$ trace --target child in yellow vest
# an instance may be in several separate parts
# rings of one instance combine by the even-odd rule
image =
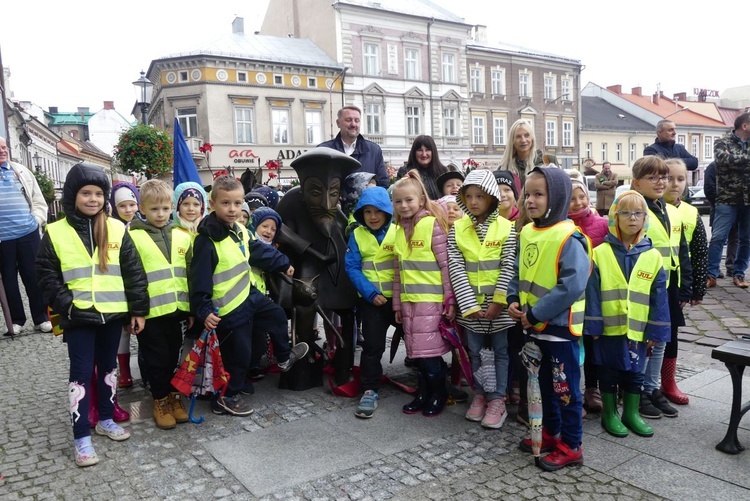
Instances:
[[[171,381],[177,364],[182,343],[182,322],[186,320],[188,329],[192,326],[193,320],[189,312],[186,256],[192,241],[191,236],[174,225],[170,219],[173,208],[173,190],[164,181],[153,179],[145,182],[140,189],[140,211],[145,219],[135,218],[129,228],[129,234],[135,245],[148,278],[148,290],[150,309],[146,326],[138,335],[139,350],[143,359],[143,364],[149,378],[149,388],[154,401],[153,417],[157,427],[161,429],[172,429],[179,423],[185,423],[189,420],[180,395],[172,386]]]
[[[615,437],[627,437],[629,429],[639,436],[651,437],[654,430],[645,423],[639,414],[640,397],[648,348],[669,338],[669,308],[667,303],[666,280],[661,255],[646,235],[649,223],[646,200],[636,191],[628,191],[616,198],[608,212],[609,232],[602,243],[594,249],[594,266],[587,288],[584,334],[592,339],[590,356],[597,368],[602,396],[602,427]],[[622,420],[617,411],[617,388],[624,389]]]
[[[482,427],[496,429],[501,428],[507,417],[505,402],[509,367],[508,344],[508,329],[516,323],[507,314],[507,286],[513,275],[516,246],[516,233],[513,223],[498,215],[498,207],[501,197],[495,177],[490,170],[474,170],[468,174],[458,193],[458,204],[466,215],[454,223],[448,235],[449,267],[452,287],[458,304],[459,312],[457,322],[462,326],[467,342],[474,379],[474,397],[465,417],[471,421],[481,422]],[[485,343],[485,336],[489,336],[494,357],[494,370],[483,384],[480,377],[481,358],[480,352]]]
[[[405,342],[408,356],[419,361],[417,398],[403,407],[403,412],[410,414],[421,412],[428,417],[436,416],[442,412],[448,397],[446,385],[446,365],[441,356],[450,351],[449,344],[440,336],[439,325],[442,316],[451,321],[455,316],[455,301],[452,296],[448,267],[446,224],[443,211],[436,203],[430,200],[417,170],[411,170],[393,186],[393,205],[398,226],[394,246],[394,269],[393,306],[396,322],[403,325]]]
[[[538,167],[527,173],[524,187],[525,207],[533,223],[524,226],[520,233],[520,242],[516,263],[516,272],[508,288],[508,312],[512,318],[519,320],[541,350],[542,356],[539,377],[543,411],[543,436],[542,451],[553,451],[540,459],[540,467],[547,471],[554,471],[569,465],[582,464],[582,397],[580,389],[579,340],[582,334],[585,303],[584,294],[591,265],[589,243],[567,217],[572,189],[570,178],[563,169]],[[531,440],[527,439],[521,442],[522,450],[531,452]]]
[[[692,295],[690,301],[691,306],[700,305],[706,292],[708,247],[706,232],[701,217],[696,208],[680,199],[687,188],[687,169],[684,161],[678,158],[665,160],[669,170],[669,178],[667,188],[664,195],[664,199],[667,203],[676,207],[682,220],[683,233],[688,245],[690,262],[692,270]],[[679,390],[675,382],[676,362],[678,351],[677,324],[673,322],[671,337],[665,348],[665,354],[661,370],[661,392],[668,399],[674,403],[682,405],[686,404],[690,401],[687,396]]]
[[[70,371],[68,387],[69,406],[75,446],[75,461],[78,466],[88,466],[98,463],[99,459],[92,445],[88,414],[89,384],[94,366],[97,370],[99,420],[94,431],[116,441],[126,440],[131,434],[112,421],[113,403],[116,390],[116,356],[123,325],[130,315],[130,326],[136,333],[143,329],[148,311],[147,279],[134,245],[121,222],[108,217],[104,207],[110,187],[109,178],[99,166],[80,162],[71,168],[64,184],[62,201],[65,218],[47,226],[36,262],[36,275],[46,303],[60,316],[70,360]]]

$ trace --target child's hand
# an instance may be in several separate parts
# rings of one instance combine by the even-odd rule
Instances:
[[[492,302],[488,307],[485,313],[485,319],[489,320],[493,320],[497,318],[501,314],[503,310],[503,305],[498,303]]]
[[[475,320],[484,319],[485,317],[485,312],[483,312],[479,311],[471,314],[466,317],[466,318]]]
[[[215,330],[218,325],[218,324],[221,320],[219,316],[213,313],[210,313],[206,318],[204,322],[204,326],[205,326],[207,330]]]
[[[523,314],[523,313],[518,302],[512,302],[508,307],[508,313],[510,317],[517,321],[520,321]]]
[[[291,277],[293,276],[295,271],[293,266],[290,265],[287,271],[285,272],[286,276]]]
[[[379,295],[376,295],[372,302],[373,305],[378,306],[382,306],[386,304],[387,302],[387,298],[381,294],[377,294]]]
[[[402,316],[401,311],[396,311],[394,314],[396,323],[401,324],[402,324]]]
[[[528,329],[532,327],[532,324],[528,321],[526,313],[523,313],[520,319],[521,321],[522,326],[526,329]]]
[[[443,316],[449,321],[451,321],[455,318],[456,312],[456,306],[451,304],[444,308]]]
[[[679,301],[679,305],[680,309],[683,309],[684,307],[688,302],[686,301]]]
[[[145,318],[140,316],[132,316],[130,325],[132,333],[138,335],[143,329],[145,325]]]

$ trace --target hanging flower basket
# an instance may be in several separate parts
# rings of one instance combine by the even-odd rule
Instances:
[[[124,171],[134,175],[144,175],[148,178],[172,173],[173,141],[170,135],[163,130],[146,124],[140,124],[126,131],[121,135],[113,153],[116,164]]]

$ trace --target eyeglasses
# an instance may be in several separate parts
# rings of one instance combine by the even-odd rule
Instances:
[[[663,176],[648,176],[644,178],[653,184],[657,184],[658,182],[662,182],[666,183],[669,179],[669,176],[665,175]]]
[[[615,213],[619,216],[624,217],[628,219],[635,217],[636,220],[643,220],[648,212],[642,211],[634,211],[624,210],[620,210]]]

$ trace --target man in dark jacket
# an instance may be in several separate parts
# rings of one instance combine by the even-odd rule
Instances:
[[[670,120],[662,120],[657,123],[656,133],[657,137],[655,143],[645,148],[643,154],[646,155],[656,155],[661,157],[665,160],[671,158],[681,158],[685,163],[688,171],[693,171],[697,169],[698,165],[698,159],[694,156],[687,152],[684,146],[675,142],[676,132],[676,127],[674,122]]]
[[[709,225],[713,228],[717,193],[717,185],[716,162],[711,162],[706,168],[704,172],[704,190],[705,196],[710,206]],[[738,241],[739,243],[736,220],[731,229],[728,237],[725,264],[727,272],[727,276],[733,277],[734,263],[737,253]],[[717,278],[724,278],[724,274],[719,270]]]
[[[335,149],[348,155],[362,163],[358,172],[368,172],[376,175],[379,186],[388,188],[390,179],[385,166],[381,148],[376,143],[366,140],[360,133],[361,110],[355,106],[346,106],[338,111],[336,123],[340,131],[334,139],[322,143],[318,146]]]

